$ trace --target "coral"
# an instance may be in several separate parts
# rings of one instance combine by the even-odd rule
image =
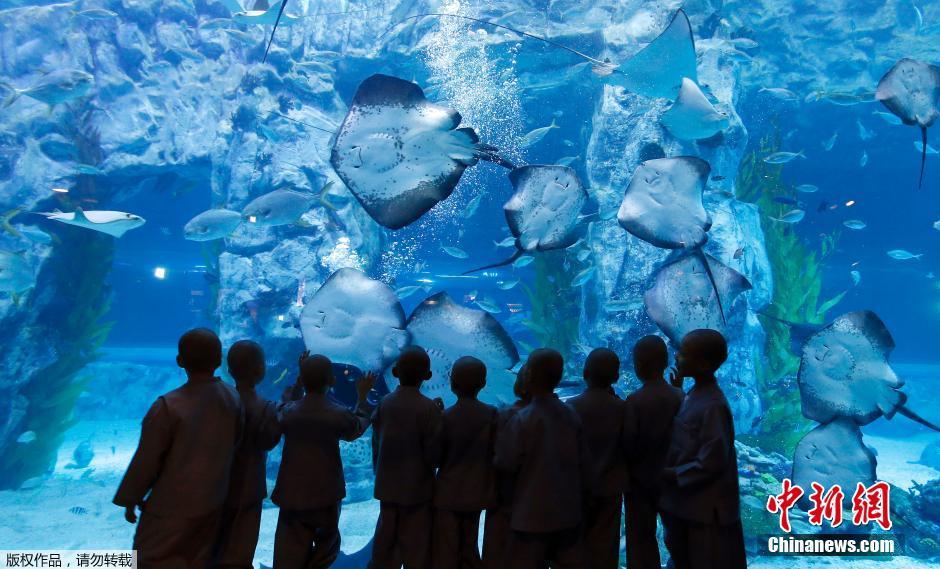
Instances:
[[[817,251],[798,237],[790,225],[773,220],[791,207],[774,198],[795,198],[796,190],[782,180],[782,166],[765,163],[762,158],[779,149],[779,141],[769,136],[761,140],[756,148],[742,160],[736,184],[739,200],[752,203],[758,207],[768,255],[773,271],[773,299],[762,322],[766,335],[764,357],[758,371],[759,387],[765,407],[757,432],[746,439],[766,449],[790,455],[798,441],[810,428],[810,422],[801,419],[799,394],[794,382],[801,358],[791,346],[791,324],[821,324],[829,310],[841,300],[844,292],[828,300],[821,300],[822,274],[825,260],[834,249],[839,235],[827,235],[822,238]]]

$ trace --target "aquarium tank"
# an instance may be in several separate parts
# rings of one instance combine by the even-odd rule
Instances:
[[[894,535],[904,547],[889,556],[828,558],[827,565],[931,567],[940,554],[940,397],[935,383],[940,375],[940,140],[932,126],[940,107],[940,2],[932,0],[486,0],[73,0],[5,0],[0,11],[0,440],[0,550],[129,550],[134,530],[111,500],[138,441],[141,419],[156,397],[186,381],[175,360],[177,338],[194,326],[216,330],[226,348],[239,339],[253,339],[265,349],[268,370],[258,392],[274,401],[296,380],[298,355],[306,349],[331,356],[339,379],[331,396],[351,406],[354,380],[368,370],[378,374],[374,400],[397,386],[388,366],[409,343],[428,347],[435,376],[422,389],[452,403],[446,373],[456,357],[476,354],[490,367],[484,401],[510,404],[515,374],[531,350],[551,346],[566,357],[560,398],[579,393],[585,355],[598,346],[614,349],[623,361],[615,392],[622,397],[638,387],[629,353],[639,337],[658,333],[672,345],[696,327],[719,329],[731,347],[719,380],[734,413],[744,530],[751,567],[814,566],[824,558],[773,556],[765,536],[781,533],[778,499],[785,479],[804,486],[807,494],[789,513],[795,535],[833,531]],[[349,493],[341,509],[342,565],[353,567],[372,538],[377,514],[368,434],[342,447]],[[879,481],[889,486],[891,528],[851,523],[853,490]],[[813,482],[844,485],[847,522],[837,529],[813,522],[807,497]],[[266,501],[255,564],[270,566],[277,507]],[[268,457],[269,489],[280,464],[277,447]]]

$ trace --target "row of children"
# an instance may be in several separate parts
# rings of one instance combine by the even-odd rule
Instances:
[[[358,404],[352,411],[332,401],[328,394],[335,381],[331,362],[325,356],[303,354],[298,380],[278,406],[259,397],[253,388],[264,377],[265,357],[258,344],[241,340],[228,351],[228,367],[237,387],[233,389],[213,375],[223,359],[219,339],[210,330],[196,329],[180,338],[178,362],[188,373],[187,383],[157,399],[143,421],[140,443],[114,500],[133,524],[141,513],[134,541],[140,568],[252,567],[264,499],[266,451],[285,440],[272,500],[280,509],[274,543],[274,569],[330,567],[340,551],[339,515],[345,487],[339,441],[359,438],[371,424],[375,495],[380,507],[370,568],[617,568],[619,559],[621,518],[625,499],[628,568],[661,568],[657,536],[657,514],[661,517],[671,558],[676,568],[733,569],[746,566],[738,503],[737,472],[731,411],[714,375],[727,356],[725,340],[717,332],[699,329],[681,342],[673,384],[691,376],[697,381],[687,395],[663,378],[669,362],[665,343],[655,335],[641,339],[634,348],[634,366],[643,386],[623,401],[611,389],[619,375],[620,360],[610,349],[596,349],[588,356],[583,373],[587,390],[564,403],[554,393],[565,369],[561,355],[551,349],[534,350],[517,377],[515,403],[499,410],[476,399],[486,383],[486,365],[471,356],[458,359],[451,372],[451,387],[458,399],[449,409],[420,393],[421,384],[431,377],[430,358],[421,347],[406,347],[392,371],[401,384],[372,410],[366,399],[376,378],[369,373],[357,381]],[[485,510],[483,550],[477,549],[480,518]]]

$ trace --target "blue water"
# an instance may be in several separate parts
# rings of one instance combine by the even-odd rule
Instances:
[[[177,337],[199,325],[218,330],[227,344],[242,337],[258,340],[267,350],[269,375],[258,390],[273,400],[293,378],[302,340],[297,302],[308,302],[329,274],[329,251],[338,237],[352,238],[363,258],[353,264],[394,289],[421,284],[426,288],[400,301],[407,317],[428,295],[445,291],[459,304],[475,309],[483,299],[499,307],[493,317],[508,331],[522,358],[540,339],[523,321],[532,318],[533,300],[554,308],[544,325],[572,324],[577,333],[560,345],[569,364],[563,396],[578,391],[584,351],[602,343],[619,349],[623,362],[620,395],[635,387],[628,350],[638,335],[661,332],[641,307],[628,315],[600,310],[610,298],[639,300],[661,258],[646,264],[649,248],[621,230],[609,216],[579,225],[594,248],[588,261],[577,261],[577,248],[543,255],[565,279],[593,263],[598,274],[581,289],[539,282],[538,264],[461,274],[508,257],[516,249],[494,245],[510,235],[502,207],[514,192],[503,167],[483,161],[467,169],[452,195],[410,226],[390,232],[369,221],[354,198],[339,186],[338,213],[315,203],[306,217],[318,224],[281,227],[267,232],[244,224],[231,239],[205,244],[185,239],[182,228],[194,215],[223,204],[237,210],[253,198],[282,185],[316,193],[327,178],[342,185],[329,164],[329,137],[363,79],[380,72],[418,82],[430,100],[456,108],[484,142],[498,146],[516,164],[553,164],[565,156],[592,196],[583,214],[607,216],[620,202],[644,144],[663,144],[668,155],[692,154],[713,160],[713,179],[706,190],[717,219],[719,187],[730,190],[736,164],[769,137],[786,150],[805,154],[782,167],[784,183],[817,185],[818,193],[795,195],[807,217],[789,227],[809,250],[817,250],[823,236],[838,234],[837,249],[822,262],[821,300],[847,293],[826,319],[857,310],[875,311],[897,344],[890,358],[911,408],[940,423],[935,385],[940,363],[940,230],[940,155],[928,155],[923,189],[917,190],[919,129],[889,124],[873,113],[887,110],[877,101],[842,106],[803,97],[828,85],[850,85],[869,92],[894,60],[907,54],[940,63],[931,22],[940,20],[940,2],[893,4],[881,14],[881,2],[850,2],[827,31],[833,6],[766,0],[746,6],[687,6],[699,52],[700,79],[709,99],[735,109],[743,128],[701,143],[678,142],[657,124],[668,103],[609,89],[589,70],[537,91],[524,83],[560,76],[581,60],[555,48],[466,22],[427,21],[391,34],[385,51],[373,48],[391,24],[416,12],[457,9],[456,4],[290,2],[303,21],[278,31],[269,65],[259,64],[270,26],[232,26],[230,9],[213,0],[126,3],[110,0],[55,7],[41,1],[19,0],[0,7],[0,80],[22,89],[57,67],[78,67],[96,76],[92,94],[53,109],[25,95],[0,111],[0,209],[34,212],[83,204],[143,215],[146,224],[106,243],[114,255],[100,282],[81,279],[91,234],[23,213],[11,219],[52,233],[52,244],[40,247],[4,234],[0,250],[26,254],[37,271],[36,285],[23,295],[0,294],[0,338],[11,343],[0,363],[0,453],[10,453],[28,427],[55,441],[22,489],[0,489],[0,513],[17,511],[17,523],[0,530],[0,546],[125,547],[132,530],[108,502],[136,443],[140,416],[155,397],[183,381],[175,362]],[[652,0],[638,3],[538,2],[463,3],[461,12],[522,27],[588,53],[623,61],[657,35],[675,9]],[[725,233],[712,229],[711,251],[755,281],[755,289],[729,308],[732,357],[726,379],[759,391],[754,363],[765,346],[751,300],[768,292],[769,275],[732,256],[736,248],[758,252],[765,246],[758,225]],[[864,427],[864,434],[881,446],[880,470],[902,488],[940,476],[933,466],[910,465],[937,436],[899,414]],[[351,489],[344,515],[344,552],[354,552],[370,538],[375,512],[368,467],[347,470]],[[101,136],[98,176],[74,174],[77,159],[47,158],[35,148],[52,133],[80,147],[74,127]],[[77,402],[65,404],[40,390],[44,371],[60,361],[83,362],[54,386],[62,392],[81,384]],[[757,406],[731,396],[740,431],[759,431],[761,414],[778,401],[756,391]],[[36,540],[59,527],[76,505],[94,512],[71,542]],[[714,42],[753,37],[761,46],[736,65],[713,56]],[[63,468],[77,444],[91,440],[97,456],[85,474]],[[267,509],[257,561],[270,564],[275,511]],[[785,67],[800,50],[817,53],[828,73]],[[520,145],[525,133],[556,121],[559,126],[529,148]],[[88,330],[72,323],[100,303],[110,306]],[[760,87],[788,87],[799,95],[798,101],[777,101]],[[851,69],[839,49],[857,48],[871,57]],[[75,419],[63,426],[40,415],[48,398],[59,416]],[[96,354],[87,345],[88,335],[111,326]],[[333,393],[337,400],[351,402],[353,387],[343,379]],[[886,253],[904,249],[920,258],[897,261]],[[292,245],[287,259],[269,256],[279,245]],[[30,423],[30,412],[45,418],[50,432]],[[91,19],[72,10],[113,10]],[[278,129],[276,140],[261,135],[259,125]],[[71,195],[50,194],[49,188],[69,184]],[[940,148],[936,126],[927,133],[930,146]],[[793,416],[793,429],[813,426],[810,420]],[[309,124],[271,118],[291,112]],[[449,256],[443,247],[461,248],[468,258]],[[864,230],[846,228],[848,219],[865,222]],[[480,200],[473,216],[464,213],[474,199]],[[87,297],[68,295],[73,282]],[[831,152],[821,144],[839,133]],[[747,147],[734,145],[747,130]],[[359,452],[344,446],[347,461]],[[794,377],[781,380],[796,390]]]

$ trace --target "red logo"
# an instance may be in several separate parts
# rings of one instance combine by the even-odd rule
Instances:
[[[852,523],[858,527],[875,522],[884,530],[888,530],[893,526],[890,517],[890,487],[886,482],[880,481],[867,487],[859,482],[852,497]],[[810,485],[812,490],[808,497],[812,505],[808,513],[809,524],[819,526],[823,525],[823,521],[828,521],[831,527],[837,527],[843,523],[843,502],[846,495],[838,484],[827,489],[816,481]],[[791,479],[784,479],[781,484],[782,489],[780,494],[768,496],[766,507],[768,512],[779,515],[779,525],[782,531],[789,533],[792,529],[789,517],[789,512],[805,493],[802,487],[792,484]]]

